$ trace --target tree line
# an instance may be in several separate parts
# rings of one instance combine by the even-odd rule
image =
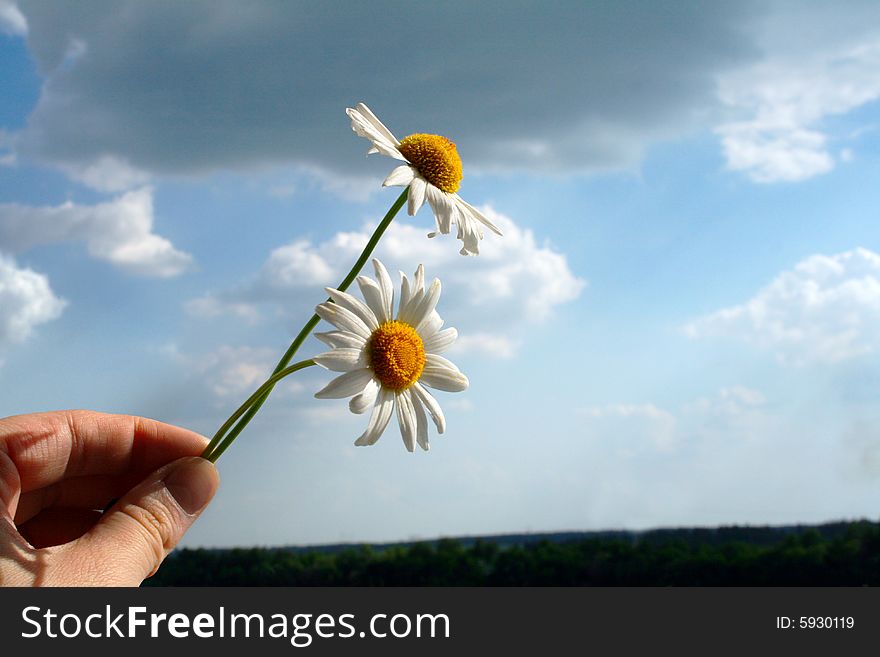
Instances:
[[[533,542],[507,542],[490,538],[437,540],[385,547],[355,546],[331,550],[247,548],[214,550],[184,549],[171,554],[147,586],[678,586],[845,586],[880,585],[880,524],[864,521],[805,528],[737,528],[660,530],[653,532],[552,540],[549,536]]]

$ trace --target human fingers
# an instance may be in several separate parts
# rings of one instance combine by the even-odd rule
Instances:
[[[22,493],[38,489],[69,477],[97,474],[118,474],[128,471],[148,472],[177,458],[199,454],[206,444],[206,439],[195,432],[149,419],[133,416],[104,414],[91,411],[60,411],[10,417],[0,420],[0,450],[6,453],[17,469]]]
[[[100,511],[78,508],[59,508],[46,509],[25,523],[18,525],[18,531],[34,548],[38,549],[65,544],[82,536],[93,527],[102,516]]]
[[[150,472],[133,472],[120,475],[98,475],[67,478],[44,487],[23,493],[20,496],[14,518],[17,525],[21,525],[47,509],[61,508],[93,509],[98,510],[106,508],[111,501],[118,499],[145,478]]]
[[[136,586],[156,571],[166,555],[179,541],[214,495],[219,484],[219,476],[213,464],[202,458],[184,458],[164,466],[128,493],[106,513],[89,532],[66,546],[60,557],[70,572],[88,572],[85,582],[100,585]]]

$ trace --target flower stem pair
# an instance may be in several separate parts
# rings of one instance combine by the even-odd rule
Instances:
[[[256,390],[227,420],[213,437],[203,452],[202,457],[215,462],[232,443],[257,413],[272,391],[276,383],[285,377],[299,370],[315,365],[314,361],[308,360],[301,361],[289,366],[290,362],[302,344],[315,328],[320,320],[316,313],[307,322],[293,341],[277,365],[271,377]],[[374,232],[361,254],[348,274],[336,289],[344,292],[356,278],[367,261],[384,233],[398,212],[407,201],[409,187],[406,187],[388,211]]]

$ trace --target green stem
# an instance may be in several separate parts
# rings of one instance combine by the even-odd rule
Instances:
[[[274,386],[271,378],[259,389],[264,391],[260,395],[254,394],[228,419],[212,439],[201,455],[215,462],[254,417],[268,397]],[[374,232],[361,254],[348,274],[336,289],[344,291],[350,286],[366,263],[382,236],[398,212],[407,200],[409,188],[406,187],[388,211]],[[288,348],[273,372],[273,377],[283,371],[302,344],[321,320],[314,314],[304,326]],[[229,428],[238,420],[234,427]]]
[[[260,398],[273,388],[276,383],[287,376],[299,370],[312,366],[316,364],[313,360],[309,359],[294,364],[275,373],[254,392],[235,412],[218,431],[217,435],[223,436],[229,428],[245,411],[249,409],[256,400]],[[203,456],[214,463],[232,442],[230,439],[209,454],[207,448],[203,454]]]

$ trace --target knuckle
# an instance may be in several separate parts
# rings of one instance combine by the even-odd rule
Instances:
[[[145,543],[149,549],[155,565],[159,564],[176,541],[177,529],[178,524],[174,514],[161,504],[154,503],[143,506],[127,505],[120,511],[133,520]]]

